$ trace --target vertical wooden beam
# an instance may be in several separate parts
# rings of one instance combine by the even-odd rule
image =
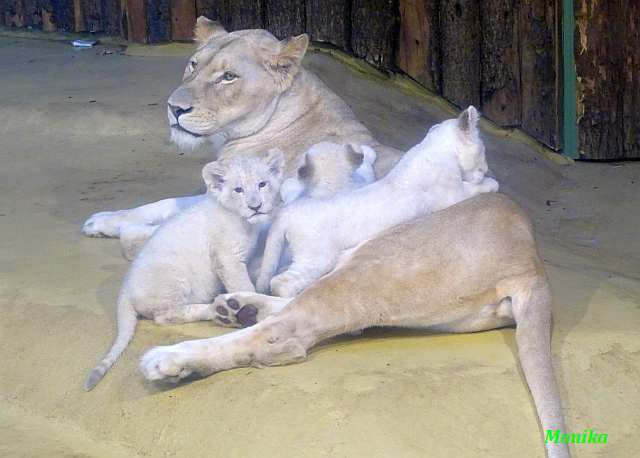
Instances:
[[[306,22],[306,0],[265,0],[265,6],[266,22],[265,26],[272,34],[281,39],[292,36],[295,36],[305,32]]]
[[[624,13],[622,16],[624,33],[620,35],[624,38],[622,70],[623,78],[623,92],[622,97],[624,158],[629,159],[640,159],[640,22],[640,3],[636,0],[623,0],[621,9]]]
[[[351,38],[350,34],[351,30],[350,24],[351,18],[351,1],[347,0],[306,0],[307,30],[312,40],[331,43],[343,49],[350,50]]]
[[[170,41],[171,37],[171,11],[170,0],[146,0],[145,10],[147,25],[146,24],[147,34],[147,42],[152,43],[158,43]]]
[[[442,54],[442,95],[461,108],[470,105],[480,106],[481,72],[481,41],[480,0],[441,0]]]
[[[121,1],[119,0],[102,0],[102,7],[103,29],[108,35],[120,37],[123,36],[122,20]]]
[[[518,17],[517,12],[518,0],[486,0],[482,2],[483,8],[481,12],[482,32],[481,58],[482,76],[481,92],[482,114],[501,126],[520,126],[521,105],[519,48],[518,33]]]
[[[193,35],[193,31],[196,19],[196,5],[195,0],[171,0],[171,25],[172,39],[179,41],[187,41],[192,39]]]
[[[227,19],[229,30],[255,29],[264,28],[264,5],[262,0],[229,0],[226,7],[227,11]]]
[[[75,0],[51,0],[51,12],[52,14],[51,21],[56,27],[57,31],[66,32],[70,32],[74,30],[75,18]]]
[[[26,27],[31,27],[39,30],[42,26],[41,9],[39,4],[39,0],[23,0],[23,11],[24,21],[23,25]]]
[[[24,4],[23,0],[5,0],[5,22],[6,26],[13,27],[23,27],[25,23],[24,12]]]
[[[556,149],[561,146],[561,140],[557,122],[560,116],[560,103],[556,89],[557,75],[561,62],[557,62],[555,50],[559,39],[557,32],[555,3],[547,0],[522,0],[519,15],[520,51],[521,69],[520,67],[522,97],[521,128],[536,139],[549,146]]]
[[[352,0],[351,24],[351,47],[355,55],[378,67],[385,69],[391,69],[394,64],[394,55],[398,18],[398,5],[397,0]]]
[[[196,0],[196,17],[204,16],[212,20],[216,20],[223,24],[226,27],[228,27],[228,21],[226,5],[228,0]]]
[[[442,72],[441,61],[441,48],[439,26],[439,0],[399,0],[399,15],[400,19],[396,57],[396,64],[399,68],[428,89],[436,93],[440,93]]]
[[[128,31],[127,36],[128,40],[139,43],[145,43],[147,39],[146,9],[145,0],[125,0],[125,10],[124,10],[127,23],[127,27]]]
[[[82,31],[91,32],[99,32],[103,31],[103,26],[104,20],[102,14],[102,0],[80,0],[80,6],[82,13]]]
[[[562,102],[562,114],[561,118],[562,124],[562,153],[567,156],[576,159],[579,155],[577,140],[576,83],[575,48],[574,38],[575,30],[574,4],[573,0],[562,0],[557,3],[562,6],[555,13],[561,17],[561,44],[562,52],[560,56],[562,64],[562,90],[559,98]]]

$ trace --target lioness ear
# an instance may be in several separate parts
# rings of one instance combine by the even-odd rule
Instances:
[[[210,20],[204,16],[199,16],[196,22],[194,30],[194,40],[200,44],[203,44],[213,38],[228,33],[224,28],[219,22]]]
[[[270,67],[275,74],[283,90],[288,88],[298,71],[309,44],[309,38],[307,34],[302,34],[295,37],[291,37],[281,41],[280,43],[282,46],[281,50],[277,55],[273,57],[271,62],[269,63]]]
[[[468,135],[477,134],[477,124],[479,120],[480,116],[478,112],[475,107],[471,105],[467,109],[462,112],[458,118],[458,126],[460,130],[464,133]]]
[[[223,165],[219,161],[215,161],[209,163],[205,165],[202,171],[202,176],[207,187],[207,190],[213,192],[217,192],[221,190],[224,183],[224,176],[226,171]]]
[[[358,152],[354,146],[348,143],[346,146],[349,162],[356,168],[363,164],[364,156],[363,152]]]
[[[279,179],[281,179],[284,174],[285,158],[284,154],[282,150],[278,148],[273,148],[268,151],[267,155],[265,160],[269,168],[269,170],[273,175]]]

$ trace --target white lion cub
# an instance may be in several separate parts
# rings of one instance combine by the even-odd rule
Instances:
[[[300,197],[327,197],[346,190],[352,190],[375,181],[375,172],[373,166],[377,156],[376,152],[370,147],[366,145],[344,145],[323,141],[314,145],[305,152],[304,163],[298,170],[298,177],[285,179],[281,187],[281,196],[285,206]]]
[[[84,385],[86,390],[91,390],[103,377],[132,339],[139,316],[162,324],[188,322],[213,319],[215,315],[212,304],[215,297],[225,289],[229,292],[255,290],[246,266],[253,254],[262,225],[269,222],[270,214],[279,202],[279,192],[284,170],[284,156],[281,150],[270,150],[266,157],[236,157],[207,164],[201,173],[207,186],[207,198],[182,211],[164,224],[153,234],[129,268],[119,295],[117,307],[117,336],[113,345],[105,357],[90,373]]]
[[[498,191],[498,182],[485,176],[487,169],[484,148],[477,126],[479,115],[475,107],[471,106],[456,119],[447,120],[431,128],[422,142],[410,149],[386,177],[365,187],[326,198],[296,200],[277,215],[269,232],[260,273],[256,284],[258,292],[266,293],[270,290],[276,296],[293,297],[316,280],[334,269],[345,252],[371,239],[384,230],[426,214],[440,210],[480,193]],[[274,277],[285,242],[289,245],[293,260],[288,270]]]

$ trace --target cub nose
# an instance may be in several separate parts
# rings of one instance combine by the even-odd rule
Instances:
[[[168,103],[169,108],[173,114],[177,121],[180,115],[191,112],[193,108],[191,107],[183,108],[175,105],[169,104]]]
[[[254,211],[256,212],[261,208],[262,204],[262,203],[258,204],[257,206],[253,206],[249,205],[249,208]]]

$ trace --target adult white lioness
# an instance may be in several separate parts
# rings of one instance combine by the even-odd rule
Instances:
[[[532,393],[543,429],[565,429],[552,365],[550,347],[551,306],[547,281],[536,251],[529,221],[520,209],[504,195],[492,194],[476,197],[438,213],[397,228],[362,246],[344,266],[316,283],[291,302],[257,295],[234,295],[236,301],[270,307],[277,313],[254,326],[216,338],[191,341],[150,350],[141,360],[141,370],[147,379],[177,381],[191,374],[206,375],[240,366],[284,364],[304,360],[310,346],[331,336],[371,326],[400,325],[452,332],[473,332],[516,323],[516,338],[523,370]],[[305,36],[279,42],[265,31],[241,31],[230,33],[201,17],[195,33],[201,44],[185,72],[184,82],[169,98],[169,117],[175,142],[188,147],[210,139],[224,142],[221,155],[279,147],[289,155],[289,173],[297,168],[297,159],[312,145],[322,140],[372,145],[380,157],[375,166],[380,174],[390,169],[398,157],[398,151],[379,144],[340,99],[300,65],[308,40]],[[160,222],[184,206],[194,202],[190,200],[172,199],[131,210],[93,215],[83,227],[87,235],[117,236],[126,225],[152,225]],[[546,448],[550,457],[568,457],[567,445],[549,443]]]
[[[287,169],[284,174],[289,177],[296,171],[306,151],[313,145],[324,140],[340,144],[368,144],[377,152],[376,171],[379,175],[386,173],[400,157],[401,151],[381,144],[373,138],[369,130],[357,120],[350,108],[317,77],[300,66],[309,42],[306,34],[280,41],[264,30],[244,30],[228,33],[217,23],[200,16],[194,33],[199,46],[185,70],[182,84],[170,96],[168,102],[168,115],[172,139],[180,148],[195,148],[208,142],[217,146],[222,144],[218,157],[242,154],[255,154],[274,148],[282,149],[286,155]],[[151,235],[157,226],[175,213],[199,200],[200,196],[167,199],[133,209],[96,213],[85,222],[82,230],[85,235],[142,239]],[[127,241],[125,245],[139,245],[141,241]]]

